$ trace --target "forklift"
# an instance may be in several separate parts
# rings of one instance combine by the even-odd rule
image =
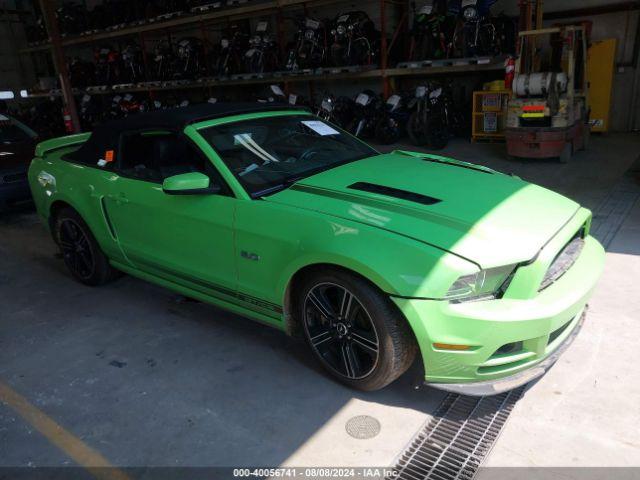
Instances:
[[[568,25],[542,29],[519,32],[519,55],[516,61],[514,78],[512,86],[513,95],[509,102],[505,129],[508,157],[535,158],[559,158],[562,163],[568,162],[576,151],[587,148],[590,134],[587,71],[587,28],[583,25]]]

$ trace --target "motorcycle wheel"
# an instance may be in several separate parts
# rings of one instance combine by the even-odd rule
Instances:
[[[436,116],[429,118],[427,128],[427,145],[429,149],[436,150],[441,150],[447,146],[449,139],[449,130],[443,119]]]
[[[407,132],[410,140],[413,145],[418,146],[426,145],[429,140],[427,129],[425,123],[420,117],[417,111],[412,112],[408,120],[407,127]]]
[[[377,142],[384,145],[388,145],[394,143],[398,141],[400,137],[400,130],[398,122],[394,119],[390,117],[384,117],[378,121],[375,128],[375,137]]]
[[[331,63],[335,66],[343,66],[347,63],[344,57],[344,49],[342,45],[333,43],[331,46]]]

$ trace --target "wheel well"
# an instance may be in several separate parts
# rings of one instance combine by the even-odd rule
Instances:
[[[61,210],[65,208],[74,208],[66,202],[60,200],[56,200],[58,201],[53,202],[50,208],[50,212],[48,220],[50,229],[53,235],[55,233],[55,229],[54,229],[56,217]]]
[[[294,300],[303,278],[316,272],[329,269],[334,270],[339,270],[350,275],[360,278],[381,292],[385,293],[381,288],[369,279],[356,271],[335,264],[327,263],[320,263],[306,266],[295,272],[289,282],[285,291],[284,306],[284,316],[286,327],[286,331],[289,335],[296,336],[302,336],[302,331],[300,323],[295,314],[295,305]]]

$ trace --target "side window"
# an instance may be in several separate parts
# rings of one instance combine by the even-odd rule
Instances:
[[[174,132],[158,131],[128,133],[122,136],[121,141],[119,171],[122,175],[132,178],[159,183],[172,176],[192,172],[201,172],[210,177],[216,184],[221,186],[224,193],[228,191],[224,182],[212,164],[193,146]]]

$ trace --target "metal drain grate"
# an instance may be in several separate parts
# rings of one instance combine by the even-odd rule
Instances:
[[[450,479],[472,479],[499,435],[515,404],[526,388],[522,386],[514,390],[497,395],[482,397],[469,397],[451,393],[446,397],[438,408],[434,416],[417,434],[406,449],[399,457],[394,468],[395,475],[389,477],[397,480]]]

